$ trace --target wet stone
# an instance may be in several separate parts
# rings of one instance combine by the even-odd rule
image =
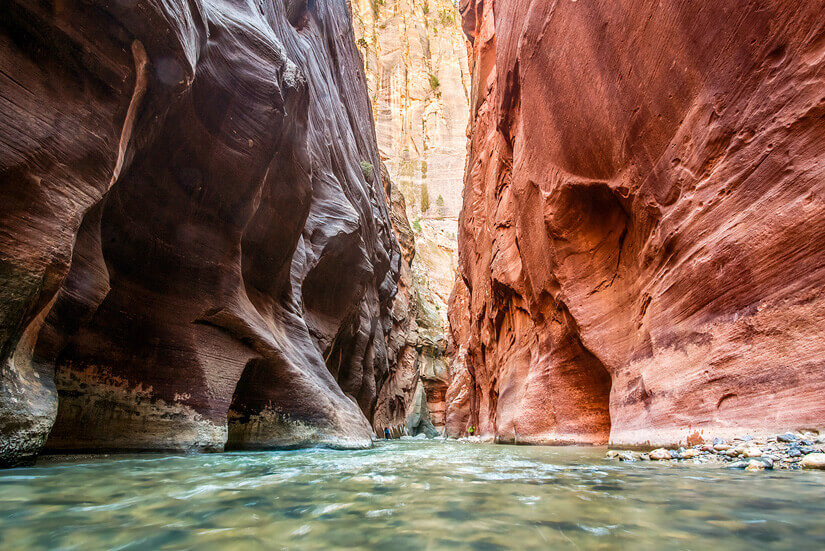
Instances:
[[[763,462],[756,460],[750,460],[744,470],[751,471],[758,471],[765,470],[766,466]]]

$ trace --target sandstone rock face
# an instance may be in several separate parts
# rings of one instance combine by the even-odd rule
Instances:
[[[393,185],[385,166],[381,165],[385,190],[391,209],[392,224],[402,248],[403,261],[391,315],[393,324],[388,343],[388,356],[395,360],[389,372],[389,378],[382,383],[372,423],[380,437],[387,427],[393,436],[425,434],[431,437],[444,432],[445,393],[449,381],[446,297],[437,293],[448,288],[446,281],[455,277],[456,250],[454,241],[444,238],[439,243],[433,239],[443,235],[437,231],[416,231],[408,224],[406,199],[397,187]]]
[[[402,261],[376,167],[380,165],[364,76],[345,0],[236,2],[225,0],[153,0],[146,2],[13,2],[5,9],[0,44],[3,71],[0,77],[0,259],[0,456],[5,463],[27,458],[44,445],[53,450],[147,449],[204,450],[306,445],[367,446],[371,440],[370,418],[381,386],[395,362],[385,346],[393,325],[390,312]]]
[[[415,319],[415,323],[394,333],[397,347],[404,340],[393,383],[385,388],[374,423],[380,434],[386,426],[395,434],[424,432],[431,435],[443,431],[446,389],[449,379],[447,301],[454,282],[457,264],[457,218],[461,203],[461,179],[465,162],[470,80],[467,65],[467,49],[458,11],[450,0],[357,0],[352,2],[356,40],[363,58],[381,155],[386,165],[393,222],[409,265],[402,270],[400,289],[394,308],[396,319]]]
[[[467,60],[466,40],[461,29],[460,14],[451,0],[352,0],[353,15],[358,47],[363,56],[375,120],[379,147],[393,181],[405,196],[410,220],[427,219],[446,222],[437,225],[455,233],[455,220],[461,207],[461,177],[465,163],[467,142],[466,133],[469,111],[470,77]]]
[[[825,300],[821,292],[825,278],[825,28],[823,1],[738,3],[698,0],[676,3],[625,1],[570,2],[463,0],[463,26],[473,43],[473,133],[459,237],[461,282],[454,295],[451,318],[469,317],[453,325],[458,351],[464,351],[466,371],[456,369],[448,395],[448,429],[456,435],[474,423],[482,434],[519,442],[606,442],[618,444],[668,444],[720,435],[759,434],[825,425]]]

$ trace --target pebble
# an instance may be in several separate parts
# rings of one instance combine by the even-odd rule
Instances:
[[[815,469],[821,469],[825,470],[825,453],[812,453],[807,455],[802,459],[801,464],[802,468]]]
[[[759,458],[756,460],[762,462],[765,468],[768,469],[773,469],[774,467],[774,461],[771,457],[763,456]]]
[[[643,453],[620,450],[611,450],[606,453],[608,458],[629,461],[650,460],[676,462],[690,460],[696,464],[718,463],[728,468],[756,471],[760,470],[813,468],[825,470],[825,448],[817,443],[824,439],[815,433],[804,433],[800,434],[786,433],[764,439],[755,439],[750,436],[733,438],[730,444],[720,438],[715,438],[712,445],[710,443],[674,449],[659,448],[648,453]]]
[[[743,450],[741,454],[745,457],[750,458],[762,457],[763,453],[759,448],[754,446],[755,447],[749,447]]]
[[[766,466],[763,462],[756,460],[750,460],[744,470],[751,471],[758,471],[765,470]]]

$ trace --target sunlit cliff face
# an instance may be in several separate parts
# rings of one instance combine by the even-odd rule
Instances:
[[[823,279],[823,203],[818,199],[823,185],[823,96],[818,75],[823,67],[821,1],[792,7],[781,1],[741,8],[702,0],[671,7],[633,2],[464,2],[463,24],[473,45],[472,136],[459,238],[461,276],[450,316],[463,363],[456,363],[448,403],[447,427],[456,435],[475,423],[485,435],[523,442],[577,441],[637,444],[682,442],[708,436],[820,426],[825,412],[815,397],[825,386],[821,365],[823,318],[818,298]]]

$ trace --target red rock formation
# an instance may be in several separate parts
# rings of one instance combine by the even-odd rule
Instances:
[[[391,221],[401,247],[404,260],[401,264],[397,291],[391,310],[392,327],[387,343],[388,357],[394,360],[386,378],[379,380],[380,390],[372,421],[379,436],[383,436],[385,428],[390,429],[392,436],[426,434],[431,437],[444,432],[445,393],[449,379],[445,360],[447,343],[441,319],[436,313],[438,306],[431,290],[417,275],[412,265],[419,252],[414,232],[407,218],[405,197],[391,180],[388,170],[382,163],[381,170],[385,193],[391,208]],[[426,247],[429,242],[428,236],[420,234]]]
[[[455,294],[452,317],[470,316],[454,327],[458,350],[466,350],[467,374],[458,368],[448,398],[448,426],[454,435],[475,422],[483,435],[528,442],[613,442],[617,444],[675,443],[689,438],[825,425],[825,299],[821,293],[825,279],[825,2],[723,2],[704,0],[670,3],[629,0],[580,2],[464,0],[464,28],[473,43],[474,87],[471,156],[468,166],[460,238],[460,270],[467,289]]]
[[[3,364],[0,403],[0,460],[10,462],[36,454],[56,417],[47,445],[50,449],[211,449],[297,445],[365,446],[371,442],[369,422],[379,389],[390,368],[385,341],[392,327],[389,312],[402,260],[379,181],[365,167],[379,164],[364,78],[345,1],[312,2],[283,0],[249,3],[218,0],[123,2],[70,2],[11,2],[4,9],[0,47],[0,135],[0,360]]]

